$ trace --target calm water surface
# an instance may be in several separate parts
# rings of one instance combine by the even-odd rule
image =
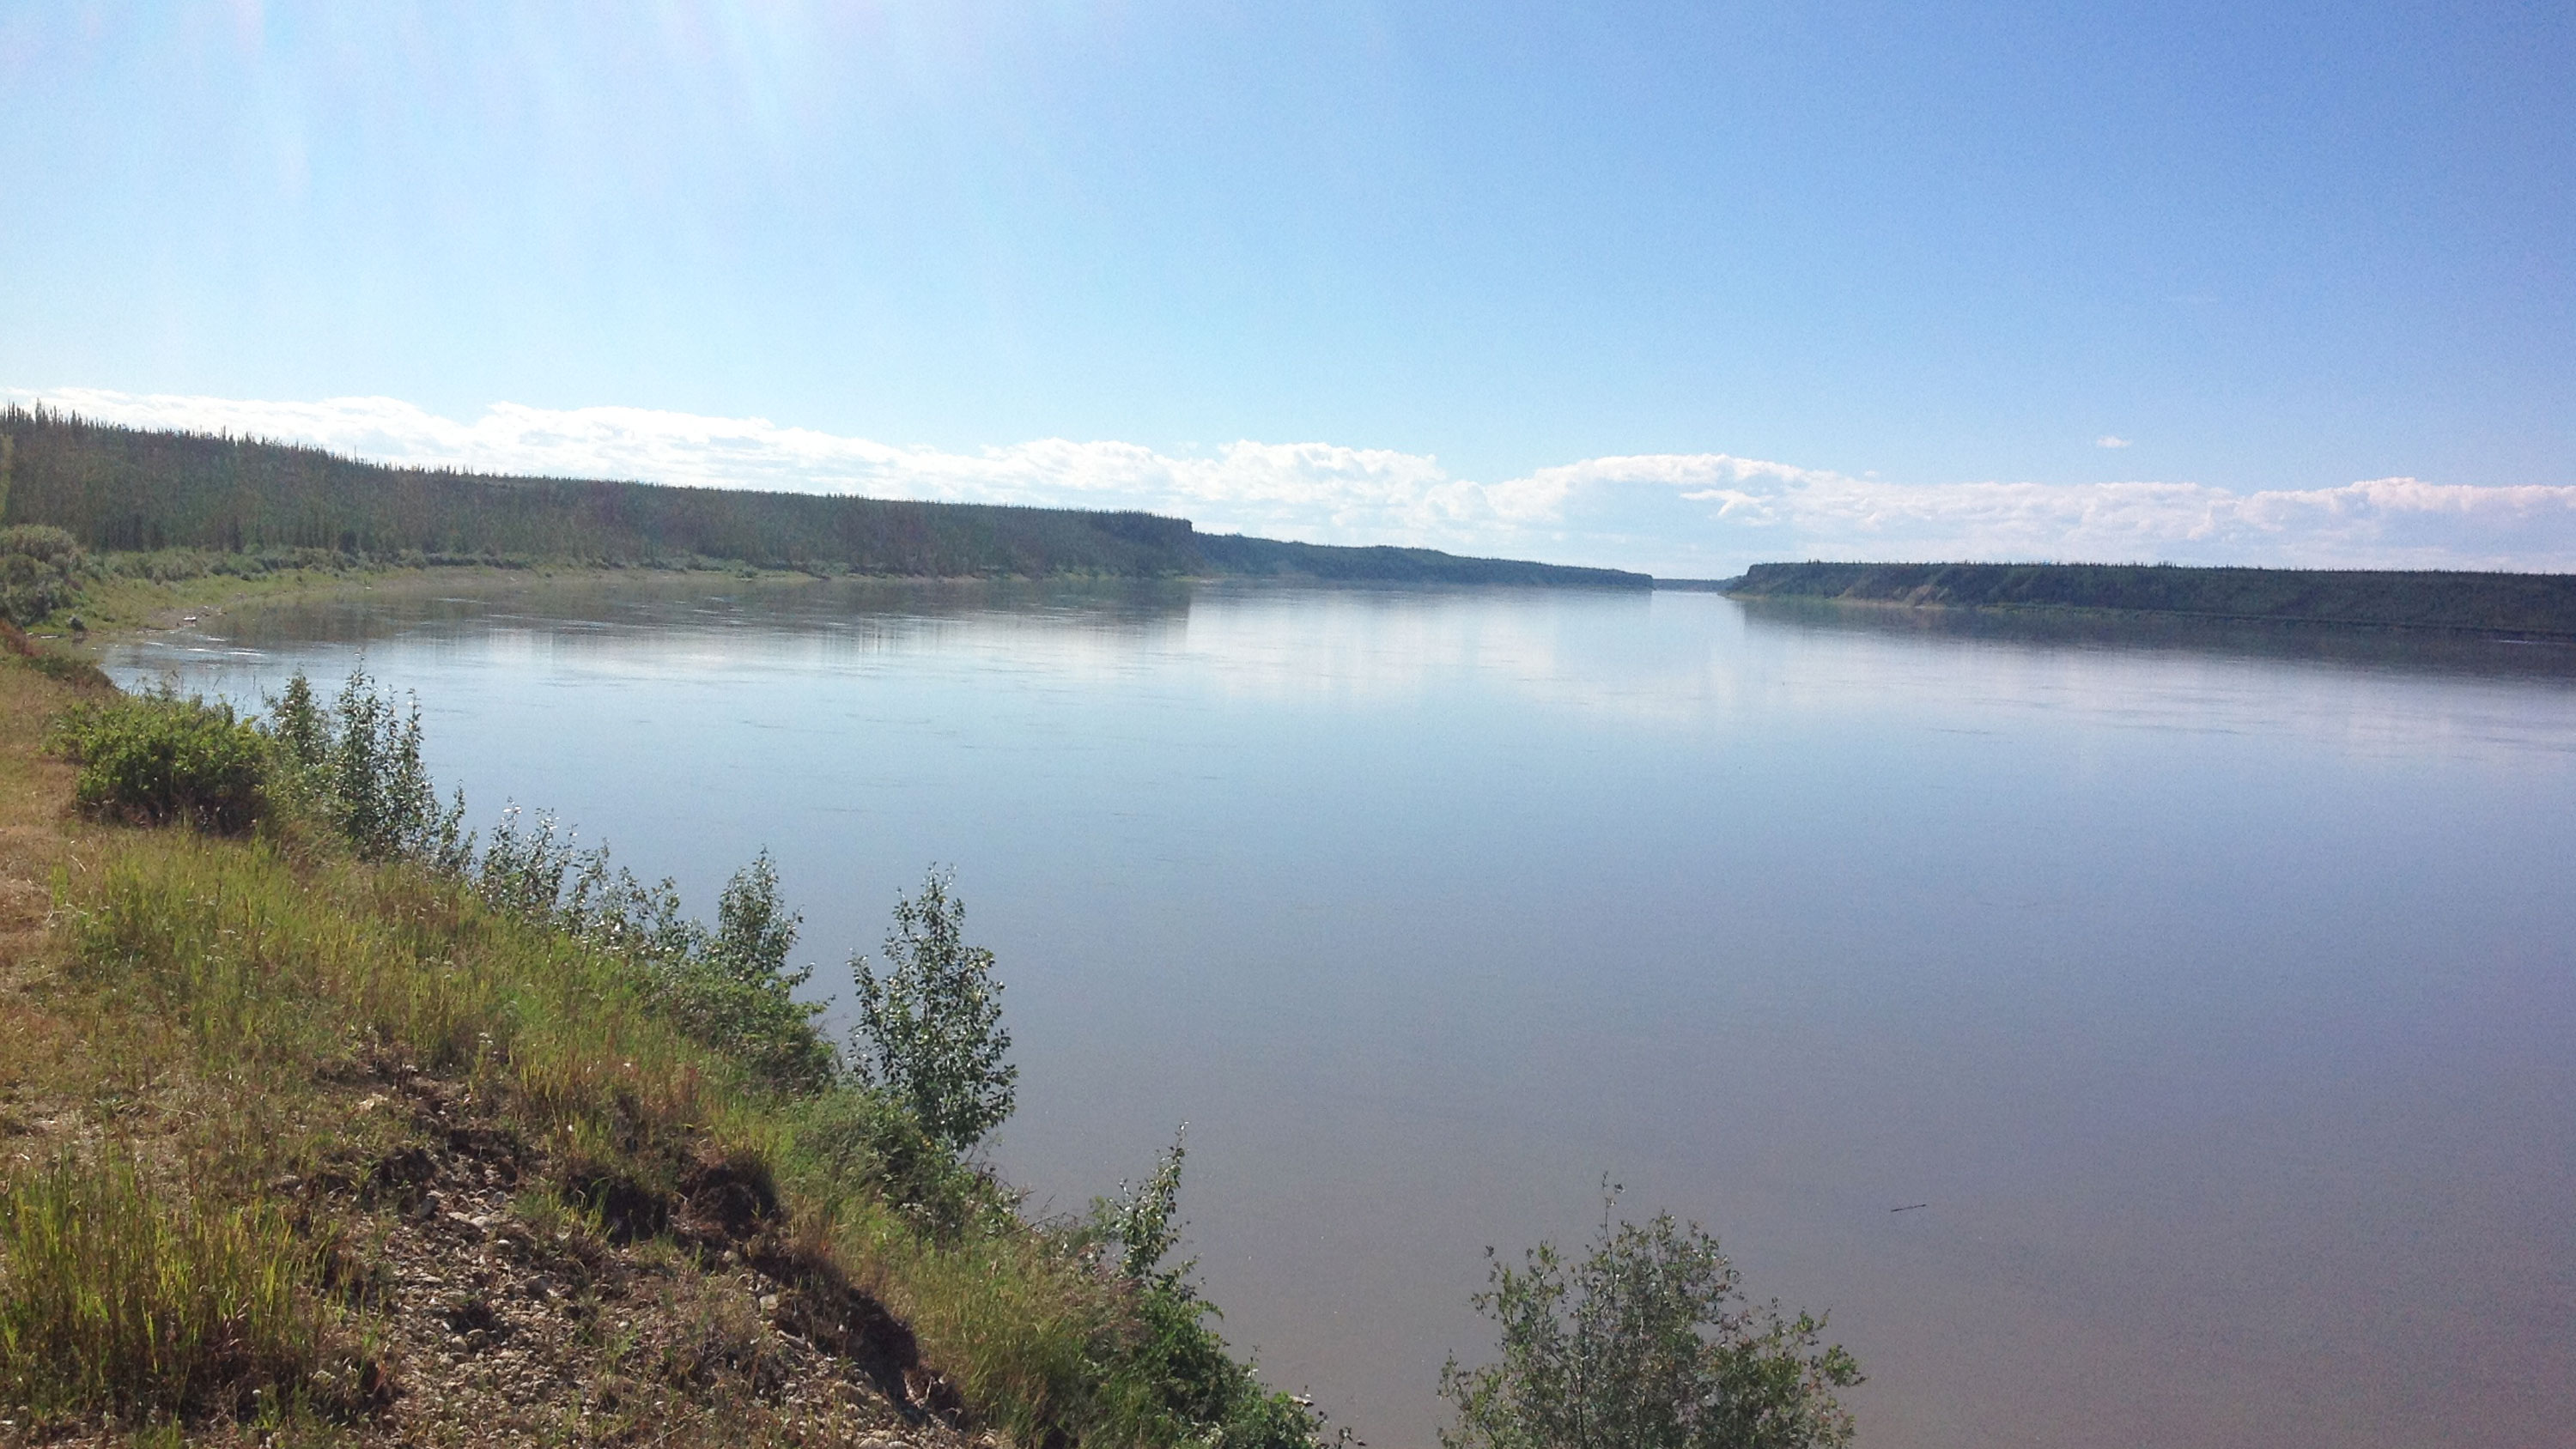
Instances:
[[[1021,1109],[995,1147],[1006,1174],[1063,1210],[1138,1176],[1186,1120],[1190,1243],[1230,1337],[1382,1447],[1431,1443],[1443,1357],[1480,1358],[1481,1247],[1584,1237],[1606,1171],[1636,1217],[1666,1208],[1718,1230],[1758,1294],[1825,1309],[1872,1377],[1855,1395],[1865,1445],[2571,1445],[2576,1431],[2576,651],[2323,634],[1936,621],[1665,594],[723,585],[702,579],[646,589],[548,583],[270,607],[116,650],[112,672],[252,697],[296,666],[335,677],[356,661],[424,701],[434,764],[487,821],[508,799],[554,807],[643,873],[676,875],[697,910],[754,850],[772,848],[828,981],[930,861],[955,863],[974,935],[999,951],[1022,1070]]]

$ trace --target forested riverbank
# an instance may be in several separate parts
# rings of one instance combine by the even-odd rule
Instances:
[[[165,575],[317,566],[484,564],[677,568],[727,566],[908,577],[1305,577],[1346,581],[1647,588],[1644,574],[1452,555],[1424,548],[1328,546],[1198,532],[1188,520],[1145,514],[669,486],[637,482],[487,475],[366,463],[313,448],[251,439],[104,425],[45,408],[0,409],[0,523],[58,527],[88,553],[134,557],[136,569]]]
[[[2522,637],[2576,639],[2576,576],[2442,571],[2319,570],[2161,565],[1805,562],[1756,564],[1740,577],[1710,586],[1739,598],[1791,598],[1928,607],[2083,609],[2248,620],[2477,632]]]

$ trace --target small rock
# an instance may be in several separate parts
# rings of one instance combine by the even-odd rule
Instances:
[[[758,1301],[759,1310],[765,1314],[776,1314],[779,1309],[781,1302],[780,1295],[774,1294],[761,1295]]]

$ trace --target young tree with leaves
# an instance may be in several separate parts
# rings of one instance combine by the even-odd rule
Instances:
[[[416,696],[401,704],[361,670],[353,670],[333,704],[323,707],[301,670],[290,679],[281,697],[271,700],[269,730],[297,787],[312,794],[333,826],[364,861],[407,859],[453,873],[464,869],[472,844],[461,832],[462,792],[442,808],[424,763],[421,712]]]
[[[964,904],[953,895],[953,874],[932,869],[916,897],[898,897],[893,928],[886,939],[883,975],[864,954],[851,960],[860,1020],[851,1041],[853,1066],[863,1082],[884,1091],[912,1113],[930,1138],[962,1156],[1009,1116],[1014,1106],[1017,1068],[1006,1061],[1012,1038],[1000,1024],[1000,984],[995,978],[993,952],[964,944]]]
[[[1849,1443],[1854,1425],[1832,1392],[1861,1382],[1856,1362],[1840,1345],[1821,1346],[1824,1318],[1744,1301],[1738,1274],[1710,1234],[1660,1213],[1647,1224],[1611,1223],[1606,1193],[1602,1235],[1581,1264],[1568,1266],[1551,1243],[1529,1251],[1518,1269],[1497,1258],[1475,1306],[1499,1326],[1501,1361],[1469,1371],[1451,1360],[1443,1372],[1442,1394],[1457,1406],[1457,1425],[1440,1433],[1444,1449],[1832,1449]]]
[[[1170,1262],[1181,1240],[1178,1204],[1184,1148],[1178,1137],[1143,1185],[1123,1187],[1117,1200],[1094,1200],[1090,1228],[1104,1248],[1115,1243],[1117,1256],[1103,1260],[1133,1297],[1138,1338],[1113,1388],[1141,1424],[1153,1426],[1145,1440],[1216,1449],[1318,1449],[1357,1446],[1348,1430],[1332,1431],[1310,1400],[1266,1388],[1249,1364],[1235,1359],[1209,1319],[1223,1316],[1194,1283],[1195,1261]]]

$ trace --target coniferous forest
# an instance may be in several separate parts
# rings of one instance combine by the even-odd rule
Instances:
[[[147,553],[173,549],[247,555],[316,550],[369,562],[688,566],[709,563],[907,577],[1182,576],[1298,576],[1349,581],[1650,587],[1645,574],[1456,556],[1429,549],[1327,546],[1197,532],[1188,520],[1143,513],[929,502],[539,477],[496,476],[368,463],[303,445],[97,423],[48,408],[0,409],[0,522],[59,526],[90,551]]]

